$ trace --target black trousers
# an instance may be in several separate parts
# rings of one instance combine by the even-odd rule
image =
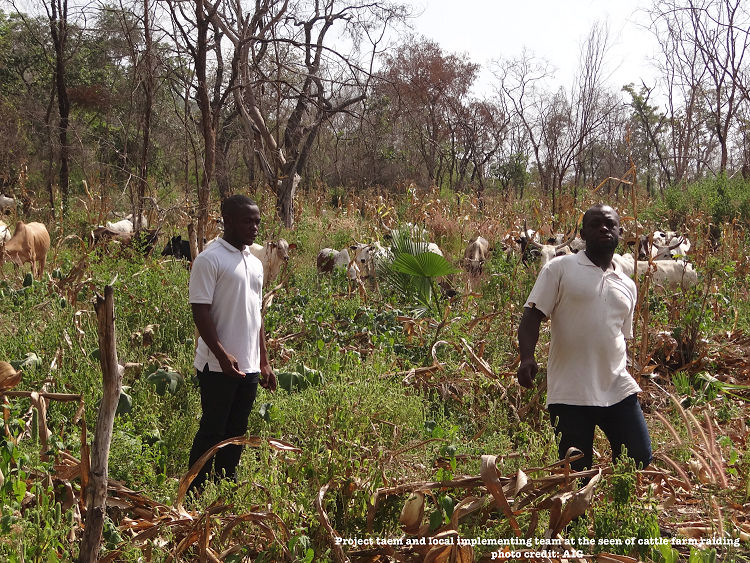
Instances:
[[[245,378],[236,378],[228,376],[221,372],[210,372],[207,365],[203,371],[197,371],[200,389],[202,413],[199,429],[194,439],[189,458],[189,466],[193,465],[205,452],[224,439],[245,435],[248,425],[248,420],[257,392],[259,373],[248,373]],[[218,478],[235,479],[242,451],[242,445],[229,445],[219,450],[203,467],[191,484],[189,490],[200,490],[212,469]]]
[[[592,467],[594,430],[598,424],[610,442],[613,460],[621,455],[622,445],[626,447],[628,456],[636,461],[636,466],[647,467],[652,459],[652,452],[650,438],[644,417],[636,394],[632,394],[620,402],[608,407],[580,406],[561,404],[549,404],[548,409],[557,434],[562,434],[558,451],[560,460],[564,458],[569,447],[573,446],[584,452],[584,457],[572,463],[571,468],[577,472]]]

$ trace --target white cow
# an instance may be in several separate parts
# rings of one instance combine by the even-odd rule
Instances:
[[[15,206],[15,201],[13,198],[2,195],[0,195],[0,213],[3,213],[11,209]]]
[[[575,237],[575,233],[566,240],[558,244],[541,244],[531,239],[527,239],[527,242],[530,247],[538,249],[540,254],[540,265],[543,266],[555,257],[573,253],[570,246],[574,241]]]
[[[489,244],[487,240],[480,236],[478,236],[469,242],[465,250],[461,265],[473,278],[481,275],[484,264],[488,258],[489,254]]]
[[[133,233],[134,231],[134,226],[132,222],[128,219],[123,219],[116,222],[106,221],[106,228],[117,233],[124,234],[122,235]]]
[[[262,245],[254,243],[249,247],[250,252],[260,260],[263,266],[264,278],[264,286],[268,286],[273,281],[277,278],[282,266],[288,262],[289,258],[289,250],[296,249],[296,244],[292,243],[288,243],[284,238],[277,241],[269,241]]]
[[[565,239],[565,235],[561,234],[555,236],[548,239],[546,244],[540,243],[540,236],[538,232],[530,229],[528,229],[526,220],[524,220],[523,233],[517,241],[520,246],[522,256],[522,260],[525,264],[531,253],[531,248],[539,252],[541,259],[541,266],[543,266],[552,259],[558,256],[572,253],[570,246],[576,239],[576,231],[574,230],[572,234]]]
[[[674,231],[654,231],[651,236],[647,235],[642,235],[640,239],[639,250],[639,259],[645,259],[649,256],[654,260],[668,260],[672,259],[676,256],[685,256],[692,246],[688,238],[680,235]]]
[[[0,220],[0,245],[9,240],[12,236],[8,227],[7,224]]]
[[[681,260],[663,260],[643,261],[639,260],[637,263],[637,273],[639,278],[643,276],[646,271],[650,269],[652,279],[655,283],[663,285],[681,285],[685,287],[690,287],[696,285],[698,281],[698,272],[693,268],[692,264]],[[629,254],[622,255],[614,254],[612,259],[619,264],[625,274],[631,277],[634,275],[635,267],[635,262],[633,256]]]
[[[324,248],[319,251],[316,261],[317,270],[321,273],[330,273],[335,269],[348,269],[351,262],[351,260],[347,249],[345,248],[339,251],[331,248]]]

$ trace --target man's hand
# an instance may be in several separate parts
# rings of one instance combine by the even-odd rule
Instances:
[[[526,359],[521,362],[517,370],[517,377],[520,385],[526,388],[533,388],[534,379],[538,372],[538,366],[534,358],[533,358]]]
[[[264,388],[272,392],[274,392],[277,388],[277,380],[275,374],[269,364],[267,363],[261,366],[261,371],[259,380],[259,384]]]
[[[224,374],[231,377],[241,378],[245,378],[245,373],[239,370],[239,365],[237,359],[232,355],[227,353],[224,358],[218,358],[220,365]]]

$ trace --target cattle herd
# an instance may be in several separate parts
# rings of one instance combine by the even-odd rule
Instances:
[[[650,271],[653,282],[664,285],[694,286],[698,280],[698,274],[687,258],[692,245],[687,237],[672,231],[658,231],[625,241],[635,249],[625,254],[615,254],[613,259],[628,276],[641,276]],[[409,224],[386,234],[384,244],[378,241],[367,243],[355,242],[343,249],[324,248],[319,251],[316,260],[316,268],[322,275],[337,270],[345,271],[348,281],[362,284],[362,280],[373,280],[382,266],[393,260],[392,241],[408,234],[412,239],[412,252],[431,252],[443,256],[437,244],[430,242],[428,233],[417,226]],[[44,224],[37,222],[25,223],[19,220],[12,234],[6,222],[0,221],[0,265],[7,260],[18,266],[29,263],[33,276],[39,277],[43,274],[50,245],[50,236]],[[561,255],[576,253],[585,248],[585,243],[574,233],[543,234],[528,228],[525,221],[523,227],[519,227],[497,242],[497,249],[508,254],[517,252],[525,265],[538,258],[541,266]],[[93,247],[115,241],[124,246],[135,246],[144,253],[151,253],[158,240],[159,229],[149,229],[146,217],[141,218],[142,229],[135,231],[131,215],[96,227],[90,232],[90,243]],[[251,245],[250,251],[263,263],[265,286],[276,280],[282,268],[289,260],[289,251],[297,247],[282,239]],[[485,265],[493,248],[485,237],[477,236],[468,242],[459,264],[467,273],[467,284],[470,291],[475,288],[483,273]],[[177,234],[165,244],[161,255],[192,261],[190,241]],[[8,213],[15,208],[15,200],[0,195],[0,213]],[[214,240],[204,242],[204,247],[210,245]]]

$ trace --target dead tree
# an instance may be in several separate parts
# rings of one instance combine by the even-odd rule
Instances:
[[[108,478],[108,459],[112,435],[114,419],[121,392],[122,376],[117,357],[114,321],[114,296],[113,287],[108,285],[105,289],[104,296],[97,294],[95,306],[98,323],[99,348],[103,379],[103,395],[99,409],[94,439],[91,450],[90,478],[85,493],[86,514],[85,519],[85,528],[80,550],[79,563],[97,562],[106,511],[106,501]]]

